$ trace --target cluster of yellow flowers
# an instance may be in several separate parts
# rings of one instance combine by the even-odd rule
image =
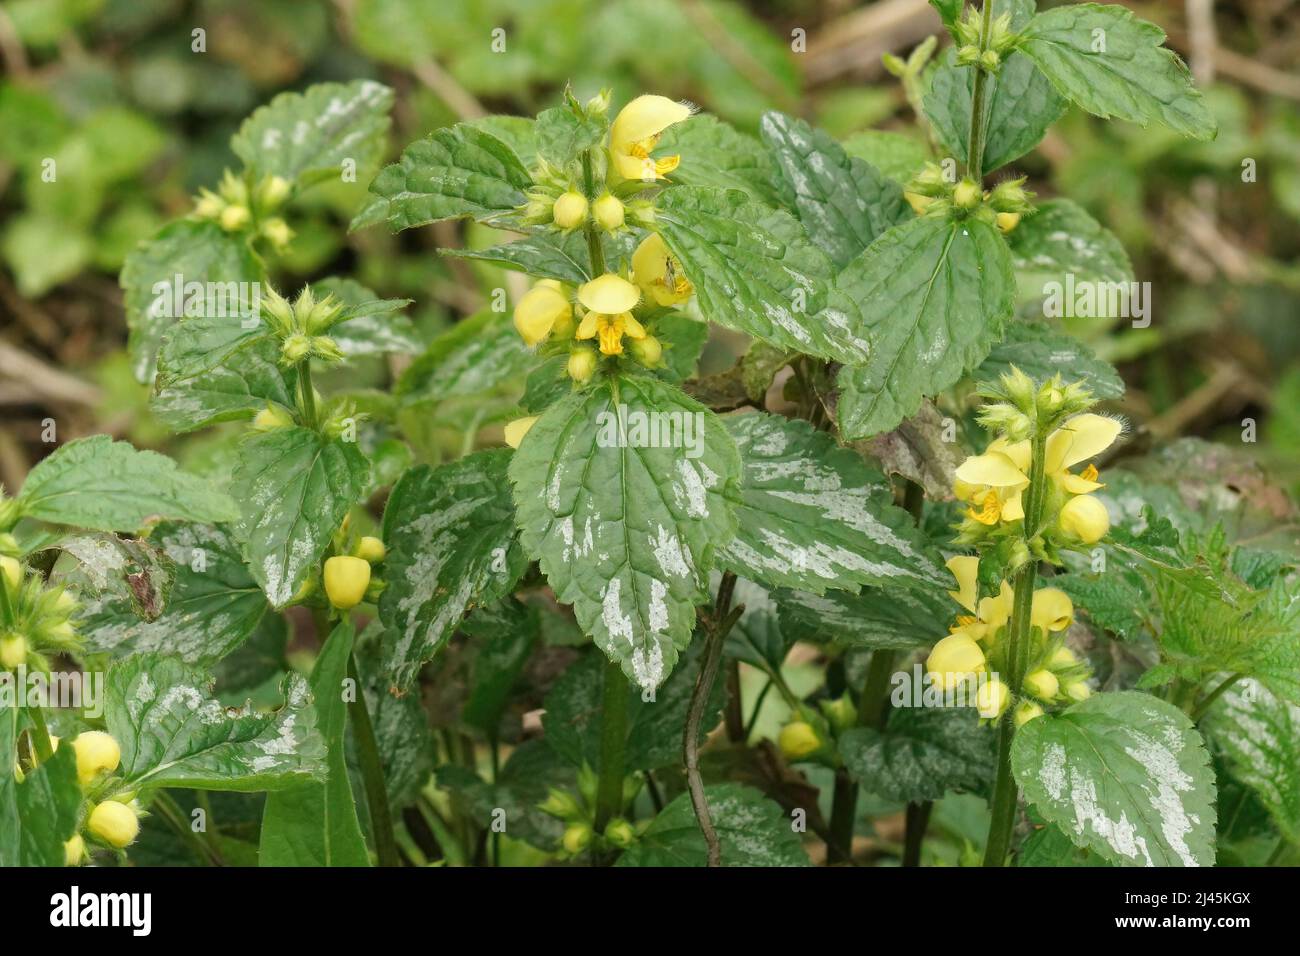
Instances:
[[[0,556],[0,588],[4,589],[2,608],[6,616],[0,616],[0,668],[12,670],[24,665],[44,670],[49,666],[40,651],[69,651],[78,649],[79,636],[70,618],[78,606],[72,595],[60,587],[46,587],[39,574],[26,575],[20,561],[10,556]]]
[[[351,555],[337,555],[329,558],[324,562],[323,579],[326,594],[332,606],[343,611],[349,610],[363,601],[373,590],[371,576],[372,565],[383,562],[386,557],[386,549],[381,539],[371,536],[363,536],[358,541]]]
[[[635,825],[623,816],[616,815],[609,819],[600,833],[596,833],[595,824],[598,778],[591,766],[584,763],[577,774],[577,793],[557,787],[550,788],[546,799],[536,806],[543,812],[563,822],[565,827],[561,840],[561,857],[571,859],[580,855],[595,843],[606,849],[625,849],[634,844],[650,821]],[[620,809],[626,809],[637,796],[642,782],[639,775],[633,774],[624,777]]]
[[[120,793],[102,797],[96,795],[103,790],[107,778],[117,770],[121,761],[121,746],[112,735],[102,731],[84,731],[72,740],[78,781],[83,792],[92,798],[79,829],[85,831],[74,834],[64,845],[66,866],[78,866],[88,858],[86,836],[99,845],[121,850],[135,841],[140,829],[140,818],[145,815],[132,792]],[[51,752],[58,752],[60,737],[50,735]],[[39,762],[33,755],[32,767]]]
[[[1046,440],[1044,471],[1051,484],[1046,507],[1057,514],[1057,528],[1064,540],[1093,544],[1102,538],[1110,528],[1106,507],[1090,493],[1103,487],[1096,466],[1091,464],[1078,473],[1069,470],[1109,448],[1123,431],[1121,422],[1090,412],[1067,418]],[[956,470],[955,495],[972,506],[965,512],[968,520],[988,527],[1024,520],[1023,493],[1030,483],[1031,443],[1027,439],[1015,442],[1001,436],[993,441],[983,454],[970,457]]]
[[[664,346],[648,327],[656,311],[687,301],[695,290],[658,232],[650,231],[633,252],[628,273],[606,272],[574,288],[553,279],[540,280],[519,302],[514,313],[515,327],[526,344],[551,353],[568,353],[567,375],[578,384],[590,381],[604,359],[628,356],[650,369],[661,365]],[[659,95],[643,95],[626,104],[609,129],[605,182],[600,195],[592,200],[573,185],[547,205],[542,196],[534,196],[526,209],[528,222],[546,218],[561,231],[583,228],[617,232],[626,228],[629,218],[637,225],[653,229],[654,206],[644,199],[626,206],[618,196],[629,196],[660,181],[680,164],[679,156],[655,157],[651,154],[664,130],[692,115],[690,107]],[[516,447],[536,417],[513,421],[505,430],[508,443]]]
[[[276,251],[283,251],[293,239],[294,233],[283,218],[274,214],[288,198],[292,190],[292,183],[280,176],[266,176],[253,188],[242,178],[226,169],[216,192],[203,188],[196,200],[192,216],[197,219],[215,222],[226,232],[249,232],[267,239]]]
[[[956,556],[946,563],[957,581],[958,589],[948,593],[971,614],[959,617],[947,636],[936,644],[925,664],[932,680],[947,693],[963,687],[975,687],[975,704],[981,717],[996,721],[1013,701],[1010,687],[996,675],[1012,672],[1004,637],[1015,599],[1014,589],[1004,580],[997,595],[977,600],[978,556]],[[1068,595],[1058,589],[1049,587],[1034,590],[1030,612],[1031,642],[1027,656],[1028,666],[1014,716],[1017,726],[1044,713],[1044,706],[1082,701],[1090,695],[1090,669],[1064,643],[1064,635],[1073,621],[1073,605]]]
[[[1024,215],[1035,211],[1031,201],[1033,194],[1023,189],[1024,178],[1004,181],[990,190],[984,190],[981,185],[966,177],[958,181],[937,164],[930,161],[905,187],[904,197],[918,216],[947,216],[960,219],[972,217],[996,226],[1002,233],[1009,233],[1015,229]]]

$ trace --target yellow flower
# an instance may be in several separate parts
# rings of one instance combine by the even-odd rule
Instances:
[[[593,202],[591,209],[592,217],[599,226],[608,231],[613,232],[623,227],[625,220],[625,211],[623,203],[616,197],[607,192]]]
[[[511,448],[518,448],[524,437],[540,416],[530,416],[513,420],[504,427],[504,439]]]
[[[688,118],[692,111],[690,107],[662,96],[646,94],[632,100],[619,113],[611,126],[609,151],[613,170],[621,178],[631,180],[657,180],[677,168],[681,157],[675,156],[653,159],[650,154],[657,144],[660,134],[669,127]]]
[[[693,294],[693,286],[684,274],[679,262],[669,251],[661,236],[657,233],[651,233],[639,244],[632,257],[632,273],[634,281],[650,299],[660,306],[670,306],[685,301]]]
[[[1050,701],[1056,697],[1059,691],[1059,682],[1057,678],[1050,670],[1040,669],[1025,675],[1023,686],[1024,691],[1032,696],[1044,701]]]
[[[1069,683],[1064,686],[1063,691],[1067,697],[1076,702],[1080,702],[1087,699],[1091,696],[1092,691],[1088,684],[1083,680],[1078,680]]]
[[[570,190],[558,197],[553,208],[553,221],[556,226],[565,230],[570,230],[584,223],[588,212],[588,201],[585,196],[575,190]]]
[[[85,856],[86,850],[84,840],[80,834],[73,834],[75,835],[64,843],[65,853],[65,865],[71,867],[80,865]]]
[[[326,593],[332,605],[341,610],[347,610],[361,603],[369,586],[371,574],[370,564],[364,558],[340,555],[329,558],[325,561],[323,577]]]
[[[530,346],[535,346],[546,339],[558,325],[562,325],[572,318],[572,306],[559,283],[552,280],[542,280],[521,298],[514,311],[514,324],[525,343]]]
[[[926,661],[926,668],[936,684],[946,693],[986,670],[986,659],[978,644],[966,633],[953,633],[937,642]]]
[[[1100,540],[1107,533],[1110,524],[1109,515],[1104,505],[1095,496],[1088,494],[1080,494],[1070,499],[1062,508],[1058,520],[1063,531],[1085,544],[1092,544]]]
[[[1066,630],[1073,621],[1073,607],[1071,599],[1061,590],[1054,588],[1043,588],[1035,591],[1031,608],[1031,624],[1048,632],[1056,632]]]
[[[992,442],[984,454],[967,458],[956,471],[957,484],[954,490],[960,499],[978,503],[983,511],[969,515],[975,517],[992,509],[987,500],[989,492],[994,493],[1000,520],[1011,521],[1023,519],[1022,493],[1029,483],[1028,473],[1031,466],[1031,445],[1028,440],[1009,444],[1004,438]],[[1100,415],[1085,413],[1070,418],[1048,436],[1045,446],[1045,474],[1071,495],[1081,495],[1104,487],[1097,481],[1098,473],[1092,464],[1076,476],[1069,468],[1097,455],[1113,444],[1122,430],[1121,422]]]
[[[7,581],[10,588],[15,590],[20,587],[24,576],[22,566],[16,559],[8,556],[0,556],[0,579]]]
[[[121,849],[132,843],[138,835],[140,827],[138,817],[132,808],[124,804],[110,800],[100,804],[91,811],[87,824],[89,831],[109,845]]]
[[[85,731],[72,740],[75,755],[78,778],[83,787],[90,783],[101,773],[111,773],[119,766],[121,758],[120,746],[114,737],[102,731]]]
[[[597,367],[598,360],[595,352],[588,347],[577,347],[571,352],[566,367],[566,371],[570,378],[579,383],[584,383],[591,379]]]
[[[948,592],[958,604],[972,612],[972,616],[962,616],[957,619],[957,625],[951,628],[952,634],[964,634],[976,641],[981,641],[992,635],[1007,622],[1011,613],[1014,597],[1013,590],[1007,582],[1001,582],[999,594],[976,601],[978,591],[977,578],[979,558],[975,556],[955,556],[945,563],[958,582],[958,590]]]
[[[1007,234],[1014,230],[1021,219],[1021,214],[1013,212],[999,212],[996,216],[996,224],[1000,231]]]
[[[617,355],[623,352],[622,340],[625,335],[639,340],[646,336],[645,328],[631,315],[631,310],[641,300],[640,290],[629,281],[611,273],[607,273],[579,287],[578,300],[588,310],[574,336],[579,339],[598,338],[600,353],[607,355]]]
[[[795,720],[785,725],[780,731],[778,737],[778,745],[782,753],[788,760],[795,761],[805,758],[821,749],[822,742],[815,728],[807,722]]]
[[[386,556],[386,547],[380,538],[372,536],[363,536],[359,541],[356,548],[357,556],[372,564],[382,562]]]
[[[1031,701],[1023,701],[1016,708],[1014,714],[1014,721],[1017,728],[1021,727],[1029,721],[1044,716],[1044,710],[1039,704]]]
[[[30,647],[24,635],[19,634],[0,637],[0,667],[14,671],[26,662]]]

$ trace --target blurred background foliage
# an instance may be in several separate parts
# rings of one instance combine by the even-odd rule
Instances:
[[[690,100],[751,132],[767,108],[800,114],[845,140],[869,130],[891,130],[920,142],[925,135],[899,82],[880,68],[882,53],[905,53],[940,27],[925,0],[749,0],[146,0],[8,0],[0,6],[0,191],[0,482],[13,489],[47,448],[41,433],[46,418],[57,420],[60,440],[104,430],[196,463],[213,451],[214,437],[172,439],[148,414],[147,390],[133,381],[123,351],[125,328],[116,274],[133,246],[189,207],[193,193],[233,164],[228,139],[246,114],[278,93],[326,80],[375,77],[398,90],[389,153],[438,126],[488,113],[531,114],[554,103],[567,81],[582,99],[611,86],[617,103],[646,90]],[[1221,440],[1258,458],[1292,491],[1300,487],[1300,7],[1289,0],[1129,4],[1164,27],[1205,88],[1222,129],[1216,142],[1196,145],[1165,131],[1097,121],[1072,109],[1035,151],[1015,164],[1039,194],[1072,196],[1120,236],[1155,297],[1149,329],[1090,319],[1071,328],[1120,369],[1130,389],[1119,407],[1138,425],[1141,447],[1187,434]],[[445,223],[393,237],[373,228],[348,236],[345,225],[365,199],[365,182],[319,187],[294,207],[294,247],[275,279],[285,289],[329,275],[351,276],[384,296],[411,296],[416,327],[426,339],[484,308],[505,277],[490,265],[437,256],[437,246],[485,246],[497,240],[484,227]],[[406,426],[423,458],[446,456],[514,403],[508,396],[486,414],[478,399],[440,405],[435,416]],[[402,359],[374,360],[344,373],[350,390],[386,386]],[[705,354],[705,372],[726,365],[736,344],[724,336]],[[50,158],[58,172],[53,184],[41,175]]]

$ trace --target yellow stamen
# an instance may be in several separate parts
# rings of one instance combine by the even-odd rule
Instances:
[[[1001,506],[996,493],[991,491],[985,495],[982,504],[982,509],[978,512],[973,508],[967,510],[966,516],[982,524],[991,526],[997,524],[1001,515]]]
[[[1096,482],[1099,476],[1099,472],[1095,465],[1091,463],[1080,473],[1080,477],[1087,481]]]

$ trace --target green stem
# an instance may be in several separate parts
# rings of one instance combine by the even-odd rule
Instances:
[[[29,716],[34,726],[33,741],[33,747],[39,762],[43,763],[51,759],[53,755],[53,747],[43,711],[39,705],[28,709]]]
[[[609,821],[620,813],[622,806],[629,686],[620,664],[611,660],[605,667],[602,718],[601,763],[597,791],[594,830],[602,834]]]
[[[224,861],[215,845],[194,831],[192,827],[186,823],[186,814],[168,793],[161,791],[154,797],[153,806],[167,823],[187,844],[202,864],[216,866],[225,866]]]
[[[967,162],[967,176],[977,184],[981,183],[983,178],[982,159],[985,146],[985,125],[983,120],[987,87],[987,71],[978,63],[971,67],[975,72],[972,99],[969,142]],[[987,49],[991,32],[992,16],[992,0],[984,0],[982,11],[980,46],[981,53]]]
[[[348,674],[356,690],[354,699],[348,706],[356,741],[370,816],[375,846],[380,866],[389,867],[401,866],[401,862],[396,843],[382,766],[373,726],[354,655],[349,655]]]
[[[905,833],[902,863],[903,867],[916,867],[920,865],[922,846],[933,807],[933,801],[908,803],[905,813]]]
[[[725,714],[725,727],[728,740],[734,744],[742,743],[748,739],[744,716],[739,666],[739,661],[733,659],[728,663],[726,673],[726,682],[727,700]]]
[[[757,696],[749,718],[745,725],[740,741],[745,742],[750,738],[767,696],[776,684],[770,678],[764,685]]]
[[[707,625],[708,633],[704,662],[692,693],[683,734],[683,755],[689,793],[695,815],[706,844],[707,867],[721,867],[721,846],[711,816],[699,767],[699,736],[705,709],[714,685],[721,660],[726,636],[743,612],[743,605],[734,609],[730,607],[737,576],[730,571],[722,575],[712,620]]]
[[[1018,791],[1011,769],[1010,755],[1015,728],[1012,710],[1009,706],[999,722],[996,779],[991,807],[992,815],[983,866],[999,867],[1004,865],[1010,849],[1018,799]],[[1007,627],[1007,650],[1005,659],[1009,670],[1007,683],[1013,701],[1018,698],[1025,673],[1030,644],[1032,605],[1037,569],[1036,561],[1031,558],[1019,571],[1013,584],[1015,596],[1010,620]],[[1046,436],[1037,432],[1033,438],[1030,484],[1025,493],[1024,533],[1027,543],[1035,536],[1041,521],[1046,492],[1045,461]]]
[[[1194,709],[1190,715],[1193,722],[1199,721],[1218,698],[1234,684],[1245,676],[1240,672],[1234,672],[1208,693]]]
[[[606,262],[598,226],[589,216],[584,226],[593,278],[598,277],[606,272]],[[583,154],[582,160],[585,192],[589,201],[594,201],[594,181],[591,156],[591,151],[587,150]]]
[[[313,429],[317,427],[318,422],[314,388],[312,383],[310,363],[310,359],[303,359],[297,363],[297,371],[300,400],[300,406],[306,427]]]
[[[859,788],[844,768],[837,770],[833,791],[830,827],[831,840],[827,849],[829,863],[846,863],[852,861],[852,840],[859,794]],[[883,728],[886,719],[890,680],[897,655],[892,650],[880,649],[872,653],[858,705],[858,725],[878,729]]]
[[[0,575],[0,625],[6,626],[14,623],[14,613],[12,608],[8,590],[9,585],[7,579]]]

